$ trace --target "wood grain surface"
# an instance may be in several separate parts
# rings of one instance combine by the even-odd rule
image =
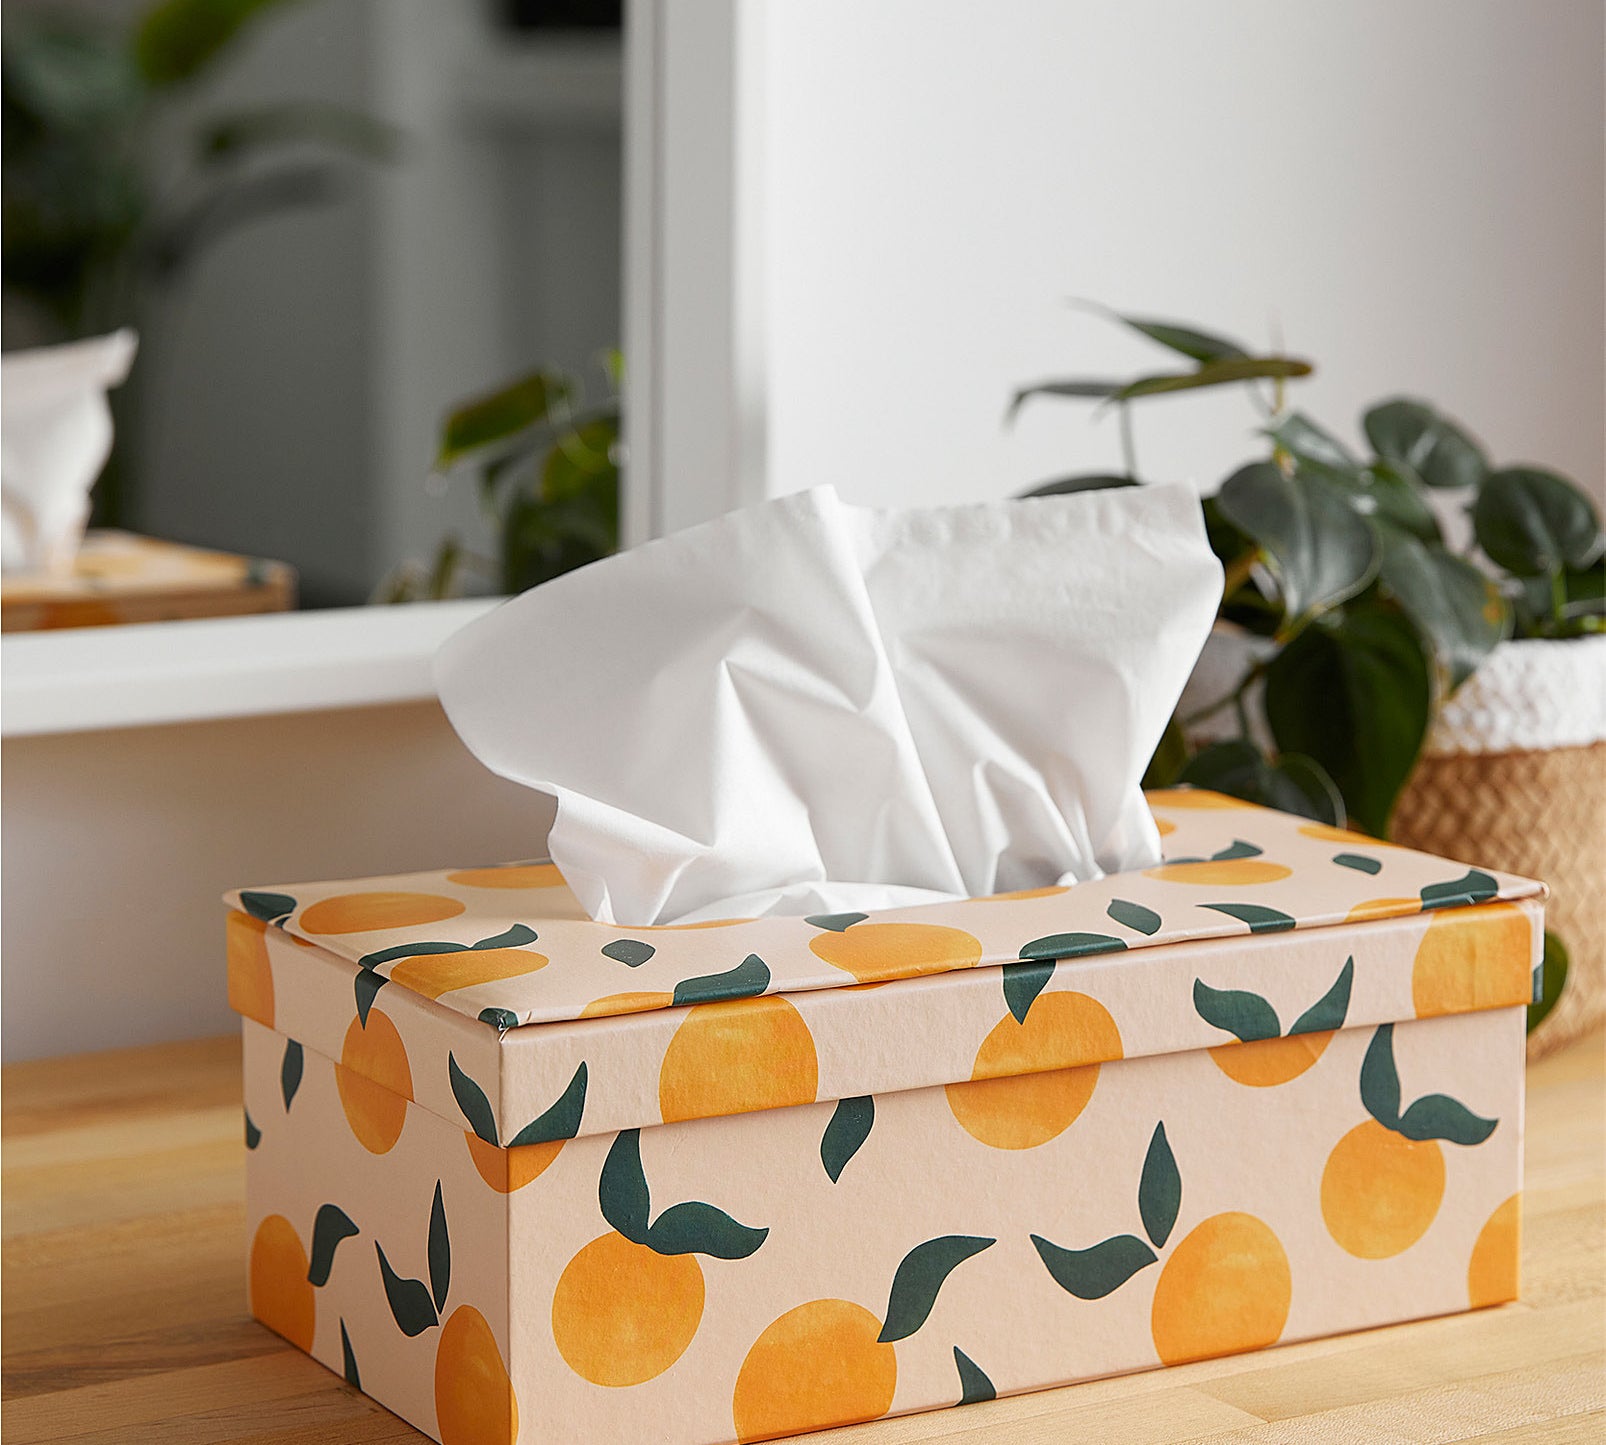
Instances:
[[[3,1072],[3,1319],[0,1423],[7,1445],[51,1441],[196,1444],[250,1441],[302,1445],[424,1440],[421,1435],[249,1319],[244,1303],[242,1119],[237,1039],[222,1039],[7,1066]],[[1347,1445],[1606,1441],[1606,1047],[1597,1035],[1530,1069],[1523,1300],[1504,1307],[833,1431],[807,1438],[856,1445],[1086,1442],[1111,1445],[1207,1440],[1219,1445],[1343,1442]]]

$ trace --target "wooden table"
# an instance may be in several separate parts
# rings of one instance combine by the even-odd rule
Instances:
[[[3,1073],[3,1430],[8,1445],[38,1441],[329,1443],[424,1440],[422,1436],[247,1318],[244,1295],[241,1108],[238,1041],[224,1039],[8,1066]],[[1606,1440],[1606,1051],[1598,1036],[1530,1070],[1523,1301],[1506,1307],[835,1431],[811,1438],[865,1445],[1073,1442],[1124,1445],[1207,1439],[1220,1445],[1248,1442],[1577,1442]]]

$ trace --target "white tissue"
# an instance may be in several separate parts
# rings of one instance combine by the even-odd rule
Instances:
[[[0,526],[0,565],[6,571],[63,571],[71,567],[89,517],[90,492],[110,452],[114,434],[105,392],[125,380],[137,346],[134,332],[127,330],[68,344],[13,352],[0,359],[0,497],[3,501],[3,522]]]
[[[758,505],[568,574],[516,598],[448,640],[436,660],[439,695],[464,743],[494,772],[557,797],[549,854],[593,918],[628,925],[785,913],[864,911],[1082,880],[1159,861],[1158,836],[1138,782],[1214,619],[1222,582],[1192,490],[1169,485],[938,509],[876,511],[844,505],[829,486]]]

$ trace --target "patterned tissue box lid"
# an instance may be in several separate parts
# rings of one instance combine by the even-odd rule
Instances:
[[[866,914],[817,915],[632,928],[591,921],[550,862],[463,868],[367,879],[279,885],[230,892],[225,901],[239,913],[358,966],[374,990],[391,985],[501,1028],[651,1011],[716,1001],[844,988],[1009,963],[1071,959],[1203,939],[1311,929],[1545,894],[1539,882],[1467,866],[1205,791],[1170,790],[1148,794],[1162,837],[1164,860],[1158,867],[1077,884]]]

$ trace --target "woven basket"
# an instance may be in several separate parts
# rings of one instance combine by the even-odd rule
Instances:
[[[1390,837],[1399,844],[1544,880],[1551,886],[1546,924],[1562,938],[1570,952],[1569,978],[1555,1009],[1530,1039],[1530,1058],[1549,1051],[1599,1026],[1606,1017],[1606,635],[1562,642],[1524,641],[1502,645],[1442,710],[1423,756],[1397,806]]]

